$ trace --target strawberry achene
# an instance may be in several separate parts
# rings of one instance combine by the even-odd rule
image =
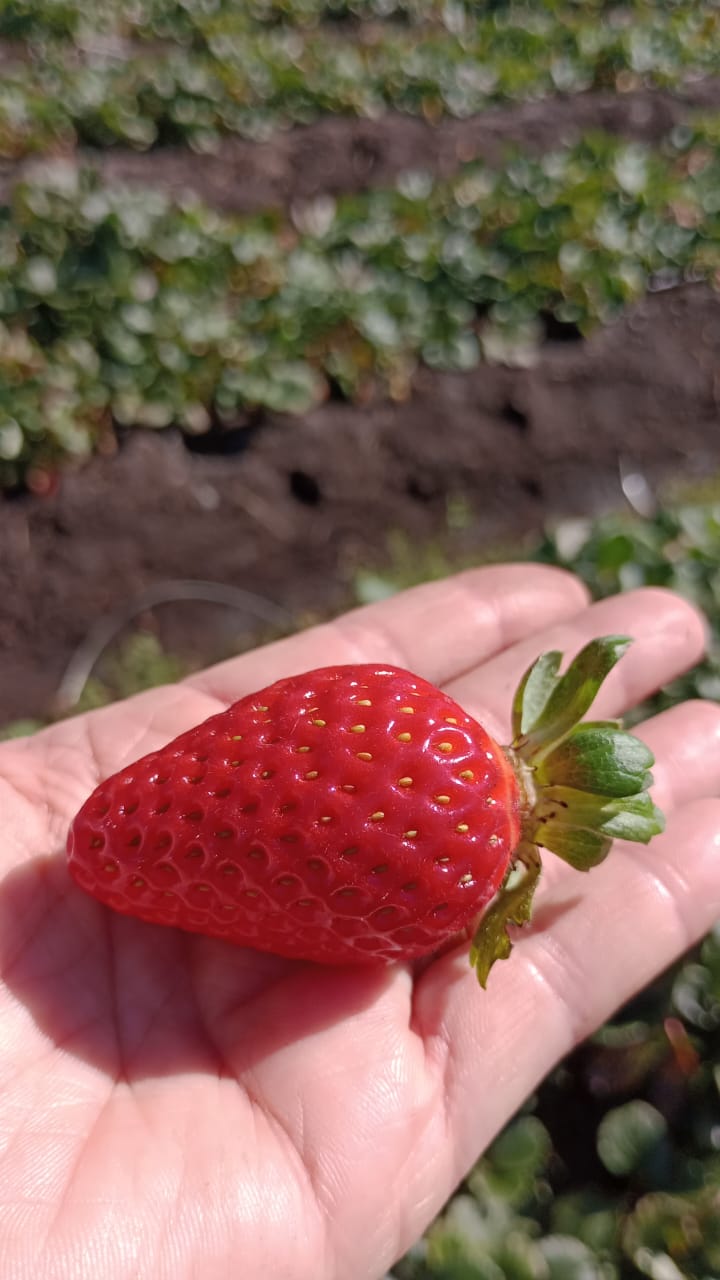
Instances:
[[[282,680],[242,700],[102,783],[79,811],[68,836],[69,868],[80,885],[117,911],[294,958],[336,963],[414,958],[435,952],[454,940],[471,935],[470,960],[483,987],[494,963],[512,952],[511,927],[528,923],[541,870],[540,847],[551,851],[577,870],[588,871],[606,858],[615,838],[648,843],[665,825],[651,797],[653,753],[616,721],[583,720],[604,680],[631,644],[625,636],[593,639],[560,674],[561,652],[543,653],[525,673],[512,702],[512,743],[503,749],[456,702],[422,679],[396,667],[368,665],[328,667]]]
[[[81,886],[117,911],[288,956],[334,963],[413,958],[431,952],[470,927],[501,885],[521,833],[520,792],[513,767],[503,750],[457,703],[424,680],[393,666],[366,665],[328,667],[283,680],[238,702],[100,784],[75,818],[68,841],[70,871]]]

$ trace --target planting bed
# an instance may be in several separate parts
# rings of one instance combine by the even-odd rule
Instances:
[[[125,4],[38,6],[15,0],[0,13],[0,198],[5,201],[0,276],[5,331],[0,333],[0,516],[3,538],[0,560],[0,721],[49,712],[66,662],[102,616],[131,611],[149,587],[183,577],[225,582],[265,596],[294,622],[348,603],[357,566],[383,562],[390,535],[400,529],[414,541],[441,537],[463,555],[517,539],[550,519],[622,503],[620,468],[658,476],[711,473],[720,454],[716,348],[720,336],[718,208],[720,82],[712,76],[718,9],[675,0],[665,16],[647,1],[446,6],[433,0],[259,0],[250,7],[164,0]],[[252,611],[188,602],[158,608],[155,621],[169,647],[205,661],[265,630]],[[479,214],[468,221],[461,166],[480,161]],[[139,198],[158,190],[178,204],[163,212],[116,193],[120,182]],[[210,328],[191,337],[175,303],[184,286],[193,300],[190,319]],[[489,322],[500,334],[499,363],[482,363]],[[509,148],[530,157],[501,179]],[[97,173],[88,190],[72,187],[74,169]],[[66,165],[46,190],[46,159]],[[323,282],[315,268],[325,254],[336,276]],[[234,268],[227,245],[248,241]],[[261,233],[245,220],[271,211]]]
[[[0,516],[3,538],[0,559],[0,720],[48,713],[67,660],[102,616],[132,608],[152,584],[188,577],[230,583],[269,598],[294,621],[347,603],[357,566],[381,562],[393,530],[418,541],[443,536],[462,554],[519,538],[549,519],[620,502],[619,467],[656,475],[707,474],[718,465],[720,158],[717,4],[597,0],[594,4],[410,0],[258,0],[242,8],[225,0],[105,0],[91,11],[74,0],[47,6],[15,0],[0,12],[0,312]],[[159,608],[156,620],[169,647],[206,661],[259,632],[254,614],[216,605],[187,603]],[[65,164],[48,181],[46,159]]]
[[[361,407],[332,401],[301,417],[264,414],[246,417],[224,434],[198,437],[189,449],[178,432],[123,432],[117,451],[64,473],[54,493],[6,498],[2,505],[0,720],[47,713],[68,659],[98,618],[131,602],[149,585],[165,579],[201,578],[234,584],[267,597],[297,618],[340,608],[351,599],[355,568],[383,561],[390,532],[404,529],[416,543],[442,535],[458,553],[483,552],[500,538],[512,543],[557,515],[594,511],[623,504],[618,468],[638,466],[650,479],[709,474],[720,467],[720,392],[716,356],[720,340],[720,305],[709,286],[695,285],[648,297],[614,324],[583,341],[547,340],[535,368],[519,370],[482,364],[467,373],[420,372],[411,399],[397,405],[384,400]],[[156,620],[169,649],[208,661],[266,628],[248,613],[200,602],[157,609]]]

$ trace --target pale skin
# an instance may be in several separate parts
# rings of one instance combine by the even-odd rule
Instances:
[[[0,748],[3,827],[0,859],[0,1274],[10,1280],[337,1280],[378,1280],[425,1228],[465,1172],[554,1063],[720,918],[720,708],[694,701],[646,722],[638,731],[656,753],[655,797],[667,816],[667,833],[645,847],[616,845],[608,861],[585,877],[547,856],[534,924],[522,933],[510,960],[497,965],[483,994],[459,949],[413,971],[406,967],[335,969],[295,963],[113,914],[78,890],[67,876],[63,852],[68,823],[98,781],[217,710],[282,675],[332,662],[385,661],[408,667],[445,688],[502,741],[507,740],[511,691],[530,661],[550,647],[571,655],[597,634],[625,633],[637,641],[606,683],[592,714],[620,715],[701,658],[704,624],[688,604],[665,592],[641,590],[590,607],[579,582],[544,567],[500,566],[428,585],[212,669],[175,687],[156,690]]]

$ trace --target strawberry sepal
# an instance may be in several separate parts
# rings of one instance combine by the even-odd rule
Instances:
[[[519,687],[513,706],[513,748],[536,765],[545,753],[553,749],[575,728],[589,709],[608,674],[629,648],[631,640],[620,635],[594,639],[579,653],[562,676],[557,675],[561,656],[558,652],[542,655],[529,669]]]
[[[615,838],[646,844],[664,829],[664,817],[651,798],[653,755],[644,743],[623,729],[619,721],[581,722],[610,671],[626,652],[631,642],[627,637],[613,636],[595,639],[580,652],[563,675],[558,675],[562,655],[555,651],[542,655],[529,669],[520,684],[513,703],[513,742],[506,752],[514,768],[521,797],[522,835],[508,878],[480,922],[472,944],[471,961],[484,987],[494,960],[509,956],[512,944],[506,926],[528,923],[541,867],[539,848],[547,849],[576,869],[586,872],[606,859]],[[514,868],[521,870],[517,881]]]
[[[475,970],[481,986],[485,989],[490,971],[497,960],[508,959],[513,946],[507,928],[512,925],[523,926],[531,920],[534,894],[541,872],[541,862],[537,846],[523,842],[517,850],[514,866],[504,885],[484,914],[472,940],[470,951],[470,963]]]

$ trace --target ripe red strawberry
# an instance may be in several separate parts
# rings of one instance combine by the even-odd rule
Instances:
[[[515,700],[513,747],[504,750],[454,701],[417,676],[393,667],[370,665],[331,667],[284,679],[228,708],[100,784],[77,815],[68,837],[69,870],[83,888],[118,911],[291,957],[332,963],[419,958],[472,928],[515,864],[525,868],[519,886],[505,888],[484,918],[473,945],[473,959],[483,984],[494,958],[510,953],[506,925],[527,920],[540,865],[535,843],[542,843],[578,866],[589,867],[606,855],[612,835],[648,840],[662,823],[647,794],[651,756],[643,745],[615,725],[577,726],[601,682],[628,642],[613,638],[592,643],[559,678],[559,654],[547,655],[530,669]]]

